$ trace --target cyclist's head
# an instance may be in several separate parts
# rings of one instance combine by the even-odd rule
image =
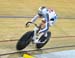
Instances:
[[[41,6],[39,9],[39,11],[41,11],[45,8],[47,8],[45,6]]]
[[[47,8],[45,6],[41,6],[38,10],[39,17],[40,16],[42,16],[43,12],[42,14],[43,9]]]

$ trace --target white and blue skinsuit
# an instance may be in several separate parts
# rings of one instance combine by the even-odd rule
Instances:
[[[52,26],[56,20],[56,16],[57,18],[55,11],[51,9],[43,8],[42,11],[39,7],[39,13],[32,18],[31,22],[34,23],[39,17],[39,15],[42,15],[42,19],[43,17],[42,21],[43,19],[46,23],[45,24],[45,28],[44,28],[38,32],[42,33],[47,33],[48,29],[49,31],[49,26]],[[48,34],[46,34],[46,35],[47,35]]]

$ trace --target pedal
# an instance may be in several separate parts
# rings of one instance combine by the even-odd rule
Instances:
[[[42,44],[46,42],[42,42],[38,41],[37,44]]]
[[[35,44],[38,43],[38,40],[35,40],[34,42]]]
[[[38,43],[42,44],[46,42],[46,40],[42,42],[41,42],[38,40],[34,41],[35,44],[39,44]]]

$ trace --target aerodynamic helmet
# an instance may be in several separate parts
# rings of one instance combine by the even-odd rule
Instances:
[[[39,16],[43,16],[43,13],[44,15],[47,11],[47,8],[44,6],[40,7],[38,10],[38,14]]]

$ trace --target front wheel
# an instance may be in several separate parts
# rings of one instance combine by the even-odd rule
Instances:
[[[48,42],[51,36],[51,32],[46,33],[49,35],[47,37],[44,37],[44,35],[39,39],[40,42],[44,42],[44,43],[38,43],[36,44],[36,48],[40,49],[39,48],[42,48]],[[45,41],[45,42],[44,41]]]
[[[33,31],[28,31],[30,32],[27,32],[21,37],[16,46],[17,51],[18,50],[21,50],[25,48],[27,45],[28,47],[29,42],[30,44],[31,38],[33,35]]]

